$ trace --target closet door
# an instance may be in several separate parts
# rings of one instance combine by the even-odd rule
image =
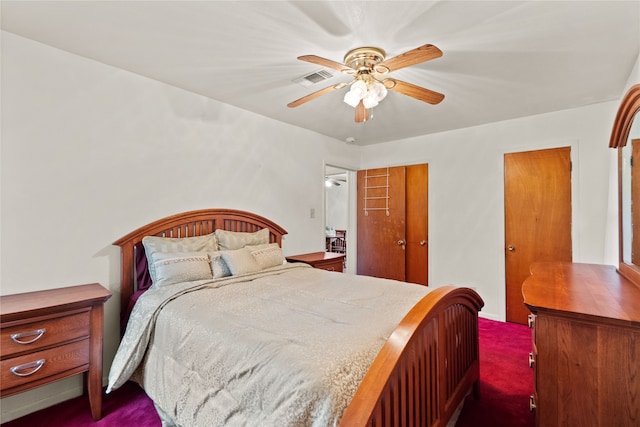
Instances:
[[[424,285],[428,285],[428,164],[420,164],[406,167],[406,239],[405,268],[406,274],[405,281]]]
[[[505,154],[504,159],[505,215],[505,256],[506,320],[510,322],[526,324],[529,313],[522,294],[522,284],[530,275],[530,265],[537,261],[572,261],[571,209],[571,147],[558,148]]]
[[[405,169],[401,167],[383,168],[358,171],[357,188],[357,274],[400,280],[405,279]]]
[[[427,236],[428,166],[424,165],[373,169],[358,171],[357,200],[358,217],[357,222],[357,274],[412,282],[426,285],[428,274],[428,240]]]

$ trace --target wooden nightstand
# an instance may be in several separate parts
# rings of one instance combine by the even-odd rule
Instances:
[[[0,397],[5,397],[56,381],[80,373],[84,373],[85,392],[88,392],[93,420],[101,419],[102,404],[103,305],[111,297],[111,293],[98,283],[4,296],[0,296]]]
[[[341,253],[323,252],[310,253],[297,255],[286,257],[288,262],[303,262],[309,264],[313,267],[330,271],[343,272],[343,267],[344,259],[346,255]]]

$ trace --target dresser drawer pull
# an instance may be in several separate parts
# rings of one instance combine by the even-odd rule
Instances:
[[[36,341],[41,338],[46,331],[46,327],[41,329],[39,329],[27,332],[12,334],[10,336],[13,341],[19,344],[30,344]],[[35,336],[31,340],[23,341],[20,339],[31,336]]]
[[[10,368],[10,370],[13,374],[17,376],[24,377],[29,376],[37,372],[45,363],[45,359],[41,359],[36,361],[16,366]],[[27,369],[32,369],[28,372],[20,372]]]
[[[530,352],[529,355],[529,367],[532,368],[533,368],[535,359],[534,358],[533,353]]]
[[[534,396],[530,396],[529,405],[530,412],[535,412],[536,408],[535,398]]]

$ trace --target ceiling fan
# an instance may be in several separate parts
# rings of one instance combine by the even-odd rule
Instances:
[[[333,174],[325,176],[325,186],[328,187],[335,186],[339,186],[343,183],[347,182],[346,174],[344,173],[335,173],[337,174]]]
[[[386,60],[386,54],[384,50],[376,47],[362,47],[351,50],[344,56],[343,63],[334,61],[313,55],[306,55],[298,57],[297,59],[340,71],[353,76],[353,80],[347,83],[343,82],[330,86],[307,95],[288,104],[291,109],[335,90],[350,86],[350,90],[346,93],[343,101],[355,108],[355,122],[363,123],[371,119],[372,115],[371,111],[387,94],[387,90],[392,90],[430,104],[437,104],[444,99],[444,95],[434,91],[386,76],[390,72],[440,57],[443,52],[438,48],[430,44],[426,44]]]

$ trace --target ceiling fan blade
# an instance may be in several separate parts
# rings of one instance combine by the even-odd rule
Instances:
[[[318,91],[314,92],[287,104],[288,108],[293,108],[303,104],[319,97],[334,90],[343,88],[348,84],[343,82],[341,83],[327,87]]]
[[[357,106],[355,110],[355,122],[358,123],[363,123],[371,119],[371,113],[370,109],[365,108],[362,99]]]
[[[424,45],[401,54],[383,61],[375,66],[376,71],[384,67],[389,71],[393,71],[420,63],[440,57],[443,55],[442,51],[434,45],[428,44]]]
[[[314,55],[305,55],[297,58],[297,59],[319,65],[329,68],[337,70],[347,74],[355,74],[356,70],[341,63],[324,58]]]
[[[385,86],[389,89],[425,102],[431,104],[438,104],[444,99],[445,95],[428,89],[395,79],[384,79]]]

